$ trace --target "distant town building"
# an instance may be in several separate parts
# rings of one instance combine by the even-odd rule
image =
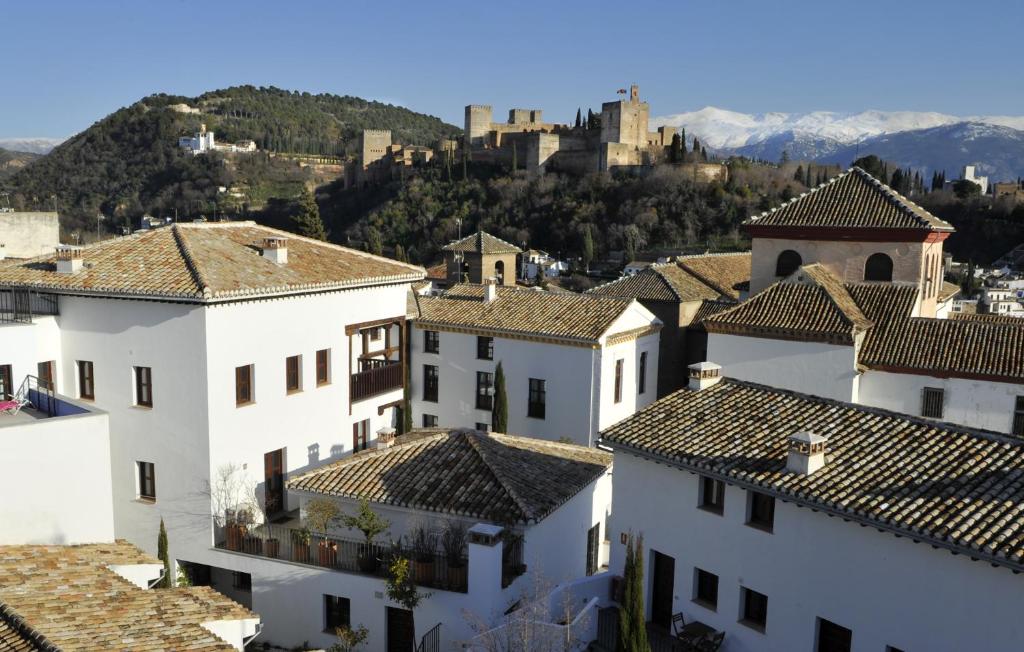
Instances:
[[[516,265],[517,256],[522,253],[521,249],[510,243],[482,231],[479,231],[443,247],[449,285],[465,282],[479,284],[490,278],[495,279],[498,285],[515,285]]]
[[[1024,202],[1024,186],[1019,182],[999,182],[992,184],[994,199],[1007,199],[1015,203]]]
[[[253,140],[240,140],[235,143],[223,144],[216,144],[214,132],[206,130],[206,125],[202,124],[199,131],[192,136],[180,137],[178,143],[179,147],[188,151],[194,155],[205,153],[211,151],[216,151],[230,153],[251,153],[257,151],[257,146]]]
[[[987,194],[989,183],[987,176],[976,176],[976,165],[967,165],[962,168],[960,179],[946,182],[945,188],[950,190],[957,181],[962,180],[969,181],[978,185],[981,189],[981,194]]]

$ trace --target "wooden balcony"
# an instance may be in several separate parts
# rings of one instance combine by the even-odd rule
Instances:
[[[350,397],[352,401],[362,400],[398,389],[403,388],[403,371],[401,361],[374,359],[360,360],[360,370],[350,376]]]

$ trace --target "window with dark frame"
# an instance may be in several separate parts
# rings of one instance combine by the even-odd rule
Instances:
[[[615,363],[614,392],[614,403],[620,403],[622,399],[622,387],[623,377],[624,359],[617,359]]]
[[[138,366],[134,368],[135,373],[136,405],[151,408],[153,405],[152,390],[152,376],[150,367],[140,367]]]
[[[13,397],[15,390],[13,386],[13,369],[11,364],[4,364],[0,366],[0,399],[5,400],[9,400]]]
[[[1024,437],[1024,396],[1019,396],[1015,398],[1014,412],[1011,433],[1015,436]]]
[[[353,451],[361,451],[367,449],[368,445],[368,437],[370,426],[370,419],[364,419],[364,420],[353,423]]]
[[[150,462],[145,462],[139,461],[137,464],[139,487],[138,494],[140,499],[148,501],[155,501],[156,497],[155,478],[155,465]]]
[[[347,598],[324,594],[324,601],[325,610],[324,623],[324,631],[334,634],[336,628],[346,628],[350,627],[350,600]]]
[[[477,359],[486,360],[493,360],[493,343],[494,345],[493,337],[479,336],[477,338]]]
[[[713,512],[720,515],[724,512],[724,482],[707,476],[699,476],[700,488],[699,507],[705,510]]]
[[[817,633],[816,652],[850,652],[852,645],[852,630],[822,618],[817,618]]]
[[[300,359],[300,355],[286,357],[286,391],[290,393],[301,391]]]
[[[52,391],[56,391],[55,382],[56,373],[55,368],[55,361],[46,361],[37,363],[37,376],[42,387],[50,389]]]
[[[647,360],[648,352],[642,352],[639,359],[638,374],[638,394],[643,395],[646,390]]]
[[[528,407],[528,416],[532,418],[544,419],[546,414],[546,381],[542,379],[529,378],[529,384]]]
[[[486,410],[493,410],[493,380],[494,374],[490,372],[477,372],[476,399],[475,405],[477,409]]]
[[[695,567],[695,579],[694,596],[693,601],[711,610],[717,610],[718,586],[718,576],[714,574]]]
[[[251,579],[251,574],[237,571],[233,571],[233,588],[245,592],[251,592],[252,588]]]
[[[922,403],[921,416],[929,418],[943,418],[944,389],[938,388],[924,387],[922,393]]]
[[[316,381],[318,386],[329,384],[329,349],[316,350]]]
[[[78,361],[79,391],[79,397],[83,399],[95,400],[94,381],[94,366],[92,361],[83,361]]]
[[[773,529],[775,498],[759,492],[748,490],[749,500],[749,513],[747,524],[771,533]]]
[[[422,417],[422,426],[428,428],[437,427],[438,423],[438,419],[437,415],[423,414]]]
[[[426,330],[424,333],[424,352],[436,354],[439,353],[439,332],[437,331]]]
[[[253,365],[245,365],[236,368],[236,406],[240,406],[249,404],[253,402]]]
[[[475,422],[475,429],[481,432],[491,432],[491,424],[482,422]]]
[[[745,625],[763,632],[766,628],[767,616],[767,605],[768,599],[766,595],[745,587],[741,587],[742,615],[740,622]]]
[[[424,383],[423,392],[423,401],[438,402],[439,387],[438,370],[438,366],[434,365],[423,365],[423,372]]]

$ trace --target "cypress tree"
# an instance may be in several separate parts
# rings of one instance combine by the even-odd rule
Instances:
[[[374,227],[372,226],[367,229],[367,249],[369,253],[379,256],[382,255],[382,251],[383,245],[381,235],[379,231]]]
[[[582,227],[583,231],[582,246],[582,257],[586,272],[589,272],[589,266],[594,257],[594,245],[590,225],[585,223]]]
[[[163,519],[161,517],[158,538],[158,559],[163,563],[164,571],[163,576],[157,584],[157,588],[171,588],[174,584],[171,577],[170,565],[168,547],[168,539],[166,530]]]
[[[408,262],[408,260],[404,247],[400,244],[395,244],[395,259],[401,262]]]
[[[578,108],[576,116],[575,125],[576,128],[580,128],[582,125],[582,119],[581,108]]]
[[[619,610],[619,620],[617,652],[627,652],[630,648],[630,644],[632,640],[632,630],[633,620],[629,612],[632,602],[632,589],[631,582],[633,577],[634,561],[632,539],[632,534],[628,534],[626,545],[626,554],[623,572],[624,588],[624,598]]]
[[[794,175],[794,180],[801,183],[804,183],[804,169],[802,165],[798,165],[798,167]]]
[[[318,206],[311,192],[307,190],[303,194],[298,203],[298,211],[292,218],[294,228],[299,235],[323,241],[327,240],[327,234],[319,212]]]
[[[499,360],[495,373],[494,390],[494,399],[492,413],[492,431],[499,433],[506,433],[508,426],[508,404],[505,377],[502,364]]]
[[[618,652],[649,652],[650,648],[647,637],[644,607],[643,576],[643,538],[640,534],[635,540],[631,533],[627,540],[626,562],[624,571],[625,591],[624,602],[619,611],[619,633]]]

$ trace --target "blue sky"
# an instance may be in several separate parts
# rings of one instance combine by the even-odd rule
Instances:
[[[932,111],[964,115],[1024,114],[1024,85],[1019,80],[1024,3],[1019,0],[977,0],[973,3],[908,0],[840,2],[833,0],[625,0],[620,3],[591,0],[490,2],[422,1],[243,2],[182,0],[89,1],[3,0],[0,4],[0,137],[63,137],[81,130],[112,111],[158,91],[191,96],[228,85],[247,84],[354,95],[390,101],[460,124],[465,103],[493,104],[497,115],[511,106],[539,107],[554,120],[572,120],[578,106],[595,108],[631,82],[639,83],[656,116],[711,106],[746,112],[874,109]]]

